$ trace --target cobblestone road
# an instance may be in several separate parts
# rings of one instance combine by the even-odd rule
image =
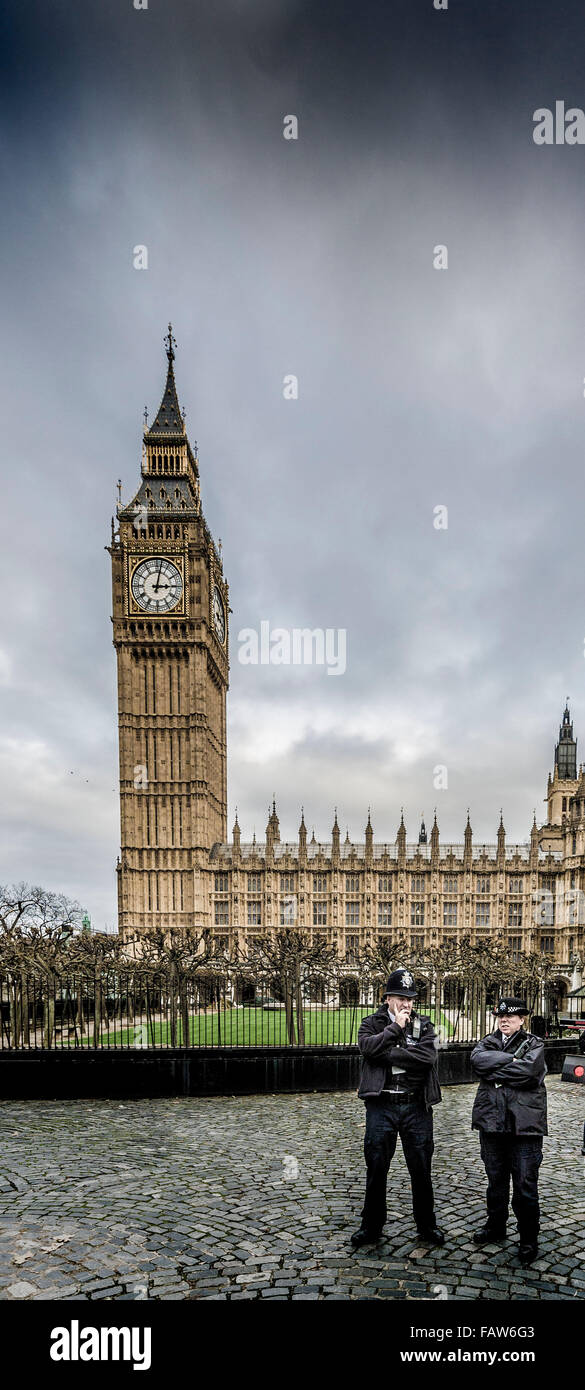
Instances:
[[[548,1078],[551,1137],[546,1142],[540,1184],[543,1213],[540,1259],[526,1272],[517,1263],[515,1222],[506,1245],[475,1250],[470,1234],[483,1223],[485,1180],[478,1152],[478,1135],[468,1128],[474,1086],[448,1088],[435,1112],[436,1151],[434,1165],[438,1215],[448,1239],[442,1251],[419,1245],[412,1221],[409,1182],[400,1147],[389,1172],[389,1219],[380,1245],[351,1253],[348,1237],[358,1225],[364,1190],[363,1132],[366,1112],[354,1093],[125,1101],[0,1101],[0,1300],[268,1299],[284,1300],[357,1299],[582,1299],[585,1295],[585,1160],[580,1156],[585,1090]]]

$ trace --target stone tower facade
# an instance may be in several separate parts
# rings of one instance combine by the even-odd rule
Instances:
[[[175,345],[170,324],[166,341],[168,368],[162,402],[152,425],[144,430],[141,482],[133,501],[118,508],[117,529],[112,521],[113,642],[117,653],[120,779],[121,851],[118,863],[119,928],[123,936],[152,926],[181,927],[209,924],[208,864],[211,847],[227,839],[227,782],[226,695],[228,684],[228,593],[221,558],[202,513],[197,454],[188,441],[174,378]]]

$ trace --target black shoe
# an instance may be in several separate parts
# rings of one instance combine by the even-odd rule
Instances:
[[[475,1244],[479,1246],[491,1243],[498,1243],[506,1239],[506,1233],[505,1228],[500,1231],[494,1230],[486,1226],[473,1235],[473,1240]]]
[[[445,1236],[442,1230],[436,1226],[422,1230],[418,1230],[417,1233],[424,1242],[433,1245],[445,1245]]]
[[[536,1242],[526,1243],[521,1242],[518,1251],[520,1263],[523,1267],[529,1266],[538,1256],[538,1245]]]
[[[356,1249],[363,1245],[376,1243],[380,1238],[381,1233],[376,1234],[368,1231],[363,1226],[351,1235],[351,1245]]]

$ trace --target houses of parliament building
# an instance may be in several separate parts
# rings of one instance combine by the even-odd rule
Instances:
[[[121,850],[118,866],[119,931],[123,938],[149,928],[208,928],[231,944],[272,928],[298,927],[328,940],[349,962],[359,945],[377,937],[381,946],[404,936],[414,950],[466,935],[476,942],[503,933],[511,952],[534,950],[553,954],[560,977],[570,986],[572,968],[585,954],[585,771],[577,767],[577,747],[569,711],[565,707],[547,790],[547,821],[539,827],[535,820],[526,844],[507,844],[502,819],[493,844],[475,843],[468,816],[462,844],[441,843],[436,817],[428,835],[423,823],[415,843],[409,843],[402,818],[393,843],[376,842],[369,815],[361,843],[342,840],[336,816],[327,843],[308,837],[303,815],[296,842],[281,842],[275,802],[268,817],[264,842],[243,842],[237,819],[228,839],[226,710],[229,664],[229,594],[221,557],[202,513],[198,457],[187,436],[174,378],[175,344],[170,326],[166,344],[168,371],[161,404],[152,424],[144,427],[141,483],[131,503],[118,507],[117,524],[112,521],[113,642],[117,652],[121,823]]]

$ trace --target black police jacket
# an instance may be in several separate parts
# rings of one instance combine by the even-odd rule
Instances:
[[[476,1045],[471,1054],[472,1070],[481,1078],[472,1111],[472,1127],[494,1133],[514,1133],[518,1135],[547,1135],[547,1100],[544,1080],[547,1070],[545,1061],[543,1040],[520,1029],[511,1039],[506,1039],[499,1030],[485,1037]],[[527,1038],[529,1046],[524,1056],[517,1060],[514,1054]]]
[[[387,1067],[393,1063],[406,1072],[405,1084],[417,1087],[423,1086],[423,1102],[428,1107],[442,1100],[438,1077],[437,1039],[430,1018],[422,1016],[417,1018],[413,1038],[413,1020],[408,1020],[404,1030],[390,1020],[387,1005],[382,1005],[375,1014],[363,1019],[358,1034],[358,1046],[362,1055],[362,1071],[358,1095],[362,1099],[379,1095],[384,1087]],[[414,1040],[407,1044],[407,1035]],[[420,1036],[416,1036],[420,1023]]]

